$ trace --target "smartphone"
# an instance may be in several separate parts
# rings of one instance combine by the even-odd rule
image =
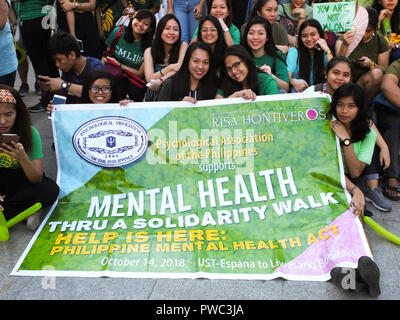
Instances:
[[[53,97],[53,99],[52,104],[55,105],[65,104],[67,99],[65,96],[63,96],[55,94]]]
[[[52,104],[55,105],[65,104],[67,99],[65,96],[63,96],[55,94],[53,97]],[[51,112],[48,116],[48,119],[51,119]]]
[[[362,62],[365,60],[361,58],[357,59],[353,59],[355,60],[353,61]]]
[[[16,134],[1,134],[1,143],[11,144],[12,141],[19,142],[20,138],[20,136]]]
[[[84,53],[83,43],[82,40],[77,39],[79,46],[81,54],[82,53]]]

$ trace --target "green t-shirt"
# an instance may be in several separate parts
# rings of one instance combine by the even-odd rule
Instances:
[[[275,22],[271,24],[272,35],[275,45],[288,46],[289,46],[288,34],[286,30],[280,23]],[[241,35],[243,35],[246,27],[248,23],[244,23],[241,28]]]
[[[267,95],[278,94],[279,92],[278,86],[276,81],[274,78],[267,74],[262,72],[259,72],[257,76],[258,78],[259,87],[259,91],[258,95]],[[217,94],[224,97],[224,94],[222,89],[217,89]]]
[[[118,42],[116,45],[114,53],[115,58],[121,63],[127,66],[135,69],[139,69],[144,59],[144,54],[141,47],[141,41],[128,42],[124,39],[125,29],[124,29]],[[116,27],[112,32],[107,39],[106,44],[108,48],[111,48],[120,28],[121,27]]]
[[[235,25],[231,24],[231,28],[230,26],[229,31],[231,35],[232,39],[235,45],[236,44],[240,44],[240,37],[241,39],[240,31]],[[192,39],[194,39],[196,36],[197,38],[198,30],[198,26],[194,32]]]
[[[289,82],[289,77],[287,67],[284,61],[286,59],[281,51],[278,51],[279,56],[281,56],[283,60],[283,61],[280,59],[276,57],[275,58],[267,54],[262,55],[264,56],[258,57],[253,57],[253,59],[257,66],[260,67],[264,65],[267,65],[271,67],[272,71],[272,73],[280,79],[284,81]],[[275,61],[275,67],[273,67],[274,65],[274,59]]]
[[[43,17],[49,14],[49,10],[44,10],[43,14],[42,12],[43,8],[44,7],[50,4],[48,0],[27,0],[23,1],[15,1],[14,4],[14,8],[18,18],[21,20],[32,20],[38,18]]]
[[[399,80],[399,87],[400,85],[400,59],[398,59],[389,65],[385,72],[385,74],[392,74],[396,76]]]
[[[32,132],[32,148],[31,152],[27,153],[30,160],[34,160],[43,158],[42,146],[40,134],[39,133],[35,127],[31,126]],[[21,167],[19,162],[17,160],[13,159],[7,154],[3,152],[0,152],[0,168],[2,168],[17,169]]]
[[[274,78],[267,74],[259,72],[258,74],[259,90],[259,95],[265,95],[278,94],[279,92],[277,82]]]
[[[368,166],[371,162],[372,156],[374,151],[377,134],[375,130],[371,128],[370,127],[370,131],[366,136],[364,140],[357,142],[355,142],[351,144],[353,148],[354,152],[359,160],[367,164]],[[348,169],[347,169],[345,161],[343,161],[345,169],[345,172],[348,173]],[[343,151],[342,149],[342,154],[344,154]]]
[[[374,63],[378,63],[378,58],[379,54],[389,50],[389,47],[385,39],[377,34],[375,34],[371,40],[367,42],[360,42],[358,46],[352,51],[348,58],[352,61],[361,57],[365,56],[372,60]],[[364,74],[370,70],[369,68],[364,68],[357,64],[353,62],[353,82],[355,82]],[[338,39],[343,40],[343,36]]]

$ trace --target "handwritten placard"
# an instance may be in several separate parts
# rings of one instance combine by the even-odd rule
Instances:
[[[314,4],[313,9],[313,18],[319,21],[324,31],[329,30],[335,32],[343,32],[347,31],[351,29],[355,14],[355,2],[329,2],[325,3],[318,3]]]

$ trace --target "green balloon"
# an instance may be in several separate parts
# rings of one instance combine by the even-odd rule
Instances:
[[[1,209],[0,210],[0,241],[4,242],[8,240],[9,238],[9,231],[8,229],[27,218],[31,215],[38,211],[42,206],[42,204],[40,203],[36,203],[13,218],[7,221],[6,220],[3,213]]]
[[[363,218],[364,222],[368,225],[379,234],[396,244],[399,245],[400,245],[400,237],[399,237],[385,229],[368,216],[363,216]]]

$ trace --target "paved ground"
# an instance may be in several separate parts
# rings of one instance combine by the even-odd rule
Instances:
[[[177,279],[123,279],[101,278],[67,278],[60,277],[53,280],[40,277],[18,277],[9,275],[34,234],[21,223],[12,228],[10,240],[0,244],[0,300],[29,300],[33,299],[66,300],[171,300],[321,300],[352,300],[371,299],[366,292],[358,294],[345,292],[339,289],[329,282],[288,281],[279,279],[269,281],[251,280],[247,281],[241,280]],[[389,300],[400,299],[400,247],[390,242],[365,225],[366,234],[370,241],[375,260],[380,267],[381,273],[381,288],[382,294],[376,299]],[[55,153],[51,150],[52,138],[51,126],[46,114],[42,113],[32,114],[33,123],[39,130],[42,136],[45,157],[44,166],[46,174],[56,180],[57,170],[56,166]],[[393,202],[393,210],[389,213],[382,213],[370,208],[377,222],[394,233],[400,235],[400,202]],[[33,86],[33,77],[30,73],[31,93],[24,99],[28,106],[34,105],[39,99],[32,90]],[[19,88],[18,79],[15,88]]]

